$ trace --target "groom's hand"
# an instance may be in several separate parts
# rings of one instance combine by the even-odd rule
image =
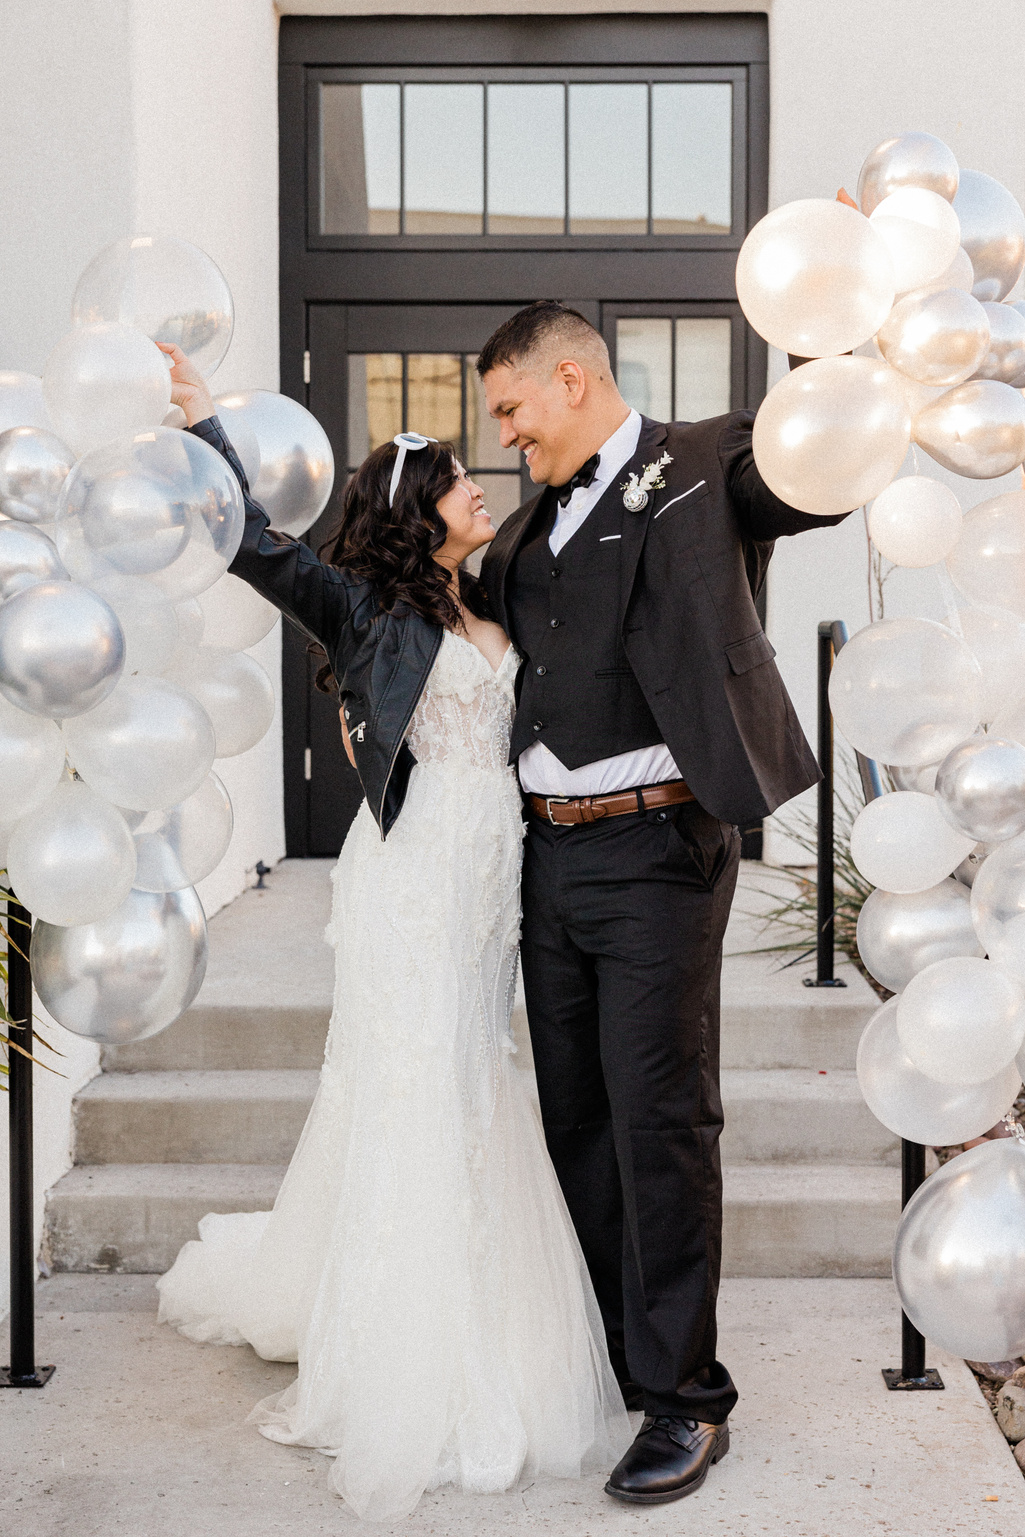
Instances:
[[[159,349],[173,360],[171,401],[182,409],[189,427],[215,415],[214,404],[205,380],[197,367],[176,344],[156,342]]]

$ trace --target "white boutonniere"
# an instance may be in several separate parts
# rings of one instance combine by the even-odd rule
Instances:
[[[660,459],[644,466],[640,476],[632,472],[623,487],[624,492],[623,503],[627,510],[639,512],[646,508],[649,498],[649,492],[666,487],[662,470],[673,461],[671,455],[664,453]]]

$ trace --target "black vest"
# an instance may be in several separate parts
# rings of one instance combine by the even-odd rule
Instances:
[[[548,544],[558,506],[552,493],[543,495],[512,566],[507,590],[510,620],[525,662],[510,749],[513,760],[535,741],[541,741],[569,769],[629,751],[658,744],[664,740],[627,659],[620,634],[621,586],[620,539],[625,511],[614,483],[555,557]]]

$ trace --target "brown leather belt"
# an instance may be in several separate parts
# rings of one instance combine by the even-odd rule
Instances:
[[[529,807],[534,814],[554,825],[570,825],[590,823],[603,818],[639,812],[694,801],[695,797],[683,780],[675,780],[647,787],[602,795],[576,798],[539,796],[531,793],[527,797]]]

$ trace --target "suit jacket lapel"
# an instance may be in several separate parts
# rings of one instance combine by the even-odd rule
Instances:
[[[648,504],[641,512],[632,512],[623,507],[621,554],[621,590],[624,615],[630,597],[638,563],[650,523],[654,504],[658,493],[649,493]],[[661,455],[667,435],[666,425],[644,417],[636,452],[619,473],[604,495],[622,497],[622,486],[632,472],[641,475],[644,466],[658,459]]]
[[[485,558],[482,574],[493,616],[512,639],[508,618],[506,591],[511,565],[530,526],[532,518],[548,488],[544,487],[537,495],[502,523]]]

